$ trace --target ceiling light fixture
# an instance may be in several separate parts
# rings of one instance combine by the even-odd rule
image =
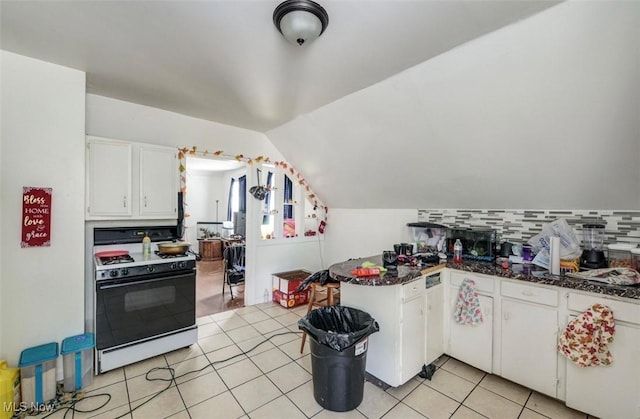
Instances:
[[[325,30],[329,21],[328,15],[324,8],[314,1],[308,0],[287,0],[278,5],[274,11],[273,16],[273,20],[276,27],[279,31],[287,40],[295,45],[301,46],[313,41],[321,35]]]

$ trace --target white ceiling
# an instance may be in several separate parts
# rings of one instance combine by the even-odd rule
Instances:
[[[219,160],[211,158],[205,158],[186,156],[186,164],[189,170],[189,171],[204,172],[224,172],[238,169],[244,166],[245,163],[234,160]]]
[[[558,3],[554,1],[481,1],[381,0],[321,1],[330,18],[326,32],[314,43],[299,47],[287,43],[272,24],[272,14],[279,0],[137,1],[0,1],[1,49],[87,72],[87,92],[244,128],[265,132],[345,96],[369,86],[475,38],[520,20]]]

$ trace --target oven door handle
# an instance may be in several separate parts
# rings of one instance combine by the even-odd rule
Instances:
[[[142,285],[156,282],[165,281],[172,277],[164,277],[160,278],[152,279],[137,281],[133,281],[121,283],[113,284],[98,284],[97,289],[100,290],[105,290],[123,287],[134,285]]]

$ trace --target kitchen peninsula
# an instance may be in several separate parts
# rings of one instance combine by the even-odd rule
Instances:
[[[400,386],[421,371],[422,365],[431,363],[441,355],[446,354],[484,371],[497,375],[564,402],[570,407],[599,417],[616,418],[640,417],[640,401],[637,397],[637,390],[640,386],[640,364],[636,361],[640,344],[640,288],[631,286],[620,286],[549,275],[548,271],[529,265],[513,265],[506,269],[491,263],[466,261],[461,264],[448,263],[437,271],[422,275],[421,267],[399,266],[397,273],[388,272],[378,277],[357,278],[349,272],[366,261],[382,265],[382,259],[380,255],[333,264],[329,269],[331,277],[341,282],[341,304],[367,311],[379,323],[380,331],[370,336],[367,357],[367,373],[390,386]],[[615,319],[615,339],[608,345],[613,361],[611,365],[581,368],[557,352],[558,338],[570,322],[595,304],[605,305],[613,311]],[[458,324],[452,319],[459,289],[465,279],[472,279],[475,283],[483,318],[482,323],[474,326]]]
[[[371,315],[379,323],[380,331],[370,335],[366,369],[369,379],[383,387],[392,386],[400,386],[419,373],[423,365],[433,361],[442,355],[441,344],[442,324],[442,288],[439,282],[439,272],[442,267],[430,276],[431,281],[425,279],[420,268],[407,265],[398,265],[397,270],[389,270],[379,276],[357,277],[351,274],[352,270],[367,261],[382,267],[382,256],[378,255],[359,259],[352,259],[345,262],[332,265],[329,269],[329,274],[333,279],[341,281],[341,304],[363,310]],[[425,328],[435,327],[426,338]],[[433,314],[425,316],[425,311],[434,310]],[[430,360],[425,362],[425,356]],[[433,302],[429,307],[424,306]]]

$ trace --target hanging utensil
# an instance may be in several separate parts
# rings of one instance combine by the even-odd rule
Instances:
[[[261,185],[261,170],[257,168],[256,170],[257,174],[258,184],[259,185],[251,187],[249,191],[252,196],[257,199],[263,201],[266,196],[268,192],[267,188]]]

